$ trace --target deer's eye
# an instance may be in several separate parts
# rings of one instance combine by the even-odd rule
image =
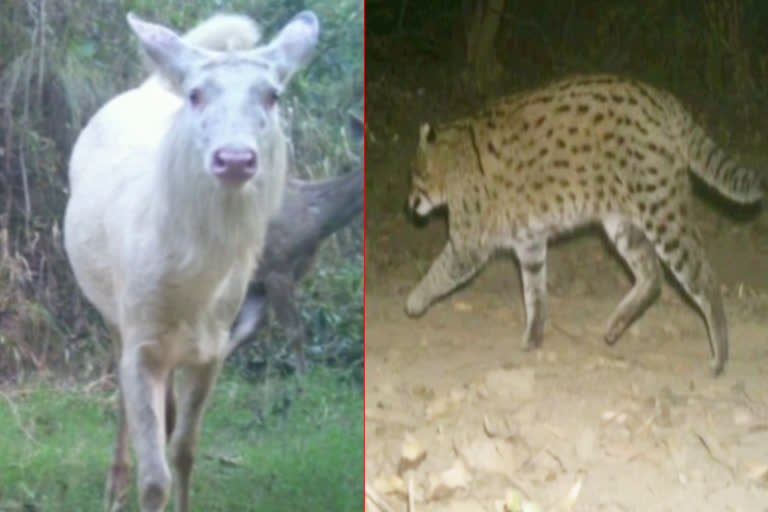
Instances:
[[[203,105],[203,96],[202,91],[198,88],[194,88],[189,92],[188,96],[190,104],[194,107],[199,108]]]
[[[278,101],[280,96],[277,90],[273,89],[269,89],[265,95],[264,104],[267,109],[273,108]]]

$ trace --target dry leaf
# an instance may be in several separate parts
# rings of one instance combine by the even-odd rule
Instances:
[[[406,487],[404,482],[400,476],[394,473],[389,475],[377,478],[372,485],[377,492],[384,494],[391,494],[396,493],[405,496],[406,494]]]
[[[572,510],[579,496],[582,489],[583,483],[583,478],[579,478],[570,489],[566,496],[563,499],[561,506],[564,510]]]
[[[503,512],[522,512],[523,497],[520,492],[516,489],[509,489],[506,494],[503,505]]]
[[[456,460],[451,468],[437,475],[430,475],[430,494],[433,499],[440,499],[449,496],[459,489],[467,489],[472,479],[464,463],[460,460]]]
[[[425,412],[427,420],[433,419],[446,413],[450,408],[451,403],[448,397],[442,396],[443,397],[438,397],[430,402],[426,407]]]
[[[426,454],[425,450],[411,433],[405,433],[405,439],[401,447],[401,457],[409,462],[413,462],[422,459]]]
[[[521,512],[540,512],[543,510],[542,509],[540,505],[534,502],[528,501],[524,501],[522,505],[522,509]]]
[[[490,438],[499,438],[507,440],[511,439],[517,434],[518,430],[517,426],[511,422],[507,416],[500,418],[491,419],[486,415],[483,420],[483,426],[485,434]]]
[[[749,462],[746,464],[747,468],[747,475],[749,479],[753,481],[763,485],[768,484],[768,464],[762,463]]]
[[[426,451],[416,439],[410,433],[406,433],[401,448],[401,458],[398,464],[398,473],[401,474],[408,470],[413,469],[419,465],[426,457]]]

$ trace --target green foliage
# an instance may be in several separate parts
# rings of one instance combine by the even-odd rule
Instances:
[[[77,373],[102,370],[108,362],[108,343],[102,338],[99,319],[78,291],[62,248],[61,223],[67,196],[66,168],[71,146],[83,125],[101,104],[120,91],[138,84],[147,75],[136,41],[124,18],[128,10],[183,32],[217,11],[249,14],[263,27],[263,39],[268,41],[287,20],[301,9],[315,9],[321,21],[321,38],[316,56],[305,71],[297,75],[281,102],[294,147],[294,175],[318,178],[337,174],[355,157],[342,132],[348,110],[362,112],[363,90],[363,0],[205,0],[197,3],[184,0],[60,0],[0,0],[0,158],[0,375],[16,375],[25,368],[39,370],[50,365]],[[348,264],[344,255],[362,253],[362,229],[350,230],[334,246],[337,257],[327,259],[329,265]],[[30,308],[48,312],[45,322],[29,321]],[[39,338],[37,330],[44,327],[56,336]],[[99,361],[87,360],[92,356],[103,358]]]
[[[299,510],[358,511],[362,509],[363,465],[363,398],[361,389],[345,383],[337,372],[313,371],[303,380],[269,380],[257,385],[232,375],[224,376],[217,386],[205,418],[193,478],[193,501],[195,510],[220,511]],[[3,512],[101,510],[104,486],[115,433],[115,422],[112,397],[102,392],[90,392],[40,383],[30,387],[0,392],[0,508]],[[127,510],[137,510],[135,486],[131,492]]]
[[[361,254],[354,254],[341,261],[336,260],[337,251],[332,246],[320,250],[319,265],[300,284],[297,290],[298,305],[305,334],[305,355],[309,363],[343,370],[350,381],[361,387],[363,383],[364,322],[363,285],[363,267]],[[284,370],[292,372],[294,367],[286,362],[294,356],[286,332],[278,322],[272,322],[259,332],[257,340],[246,348],[235,353],[232,359],[236,365],[244,369],[250,374],[259,376],[279,374]]]
[[[310,352],[323,354],[323,359],[329,364],[352,370],[352,374],[362,383],[363,373],[363,327],[364,323],[362,255],[352,259],[352,264],[337,266],[327,265],[320,268],[306,279],[300,295],[303,321],[310,334]]]

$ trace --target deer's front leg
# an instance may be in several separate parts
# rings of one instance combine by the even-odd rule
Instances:
[[[221,363],[217,361],[203,365],[184,368],[181,372],[177,387],[178,391],[177,404],[177,422],[170,441],[170,453],[176,479],[176,512],[189,512],[189,499],[190,479],[204,411],[207,399],[215,383]]]
[[[131,475],[130,456],[128,450],[128,428],[124,400],[121,388],[119,370],[118,365],[117,378],[118,382],[117,393],[117,432],[112,460],[108,474],[105,493],[105,512],[120,512],[123,508],[131,482]],[[119,329],[113,324],[108,324],[113,347],[113,355],[115,363],[119,365],[121,358],[121,350],[122,346]]]
[[[106,512],[120,512],[123,508],[131,482],[131,470],[128,449],[128,428],[124,400],[118,384],[118,397],[117,434],[115,443],[112,463],[108,475],[105,496],[105,508]]]
[[[168,370],[157,355],[158,347],[152,343],[142,343],[127,337],[120,363],[120,382],[128,427],[133,441],[137,462],[137,480],[141,512],[162,512],[169,498],[171,483],[171,476],[165,456],[166,424],[165,414],[166,386]]]
[[[449,293],[458,286],[471,278],[485,263],[490,255],[489,251],[481,247],[460,246],[449,240],[438,258],[434,261],[426,275],[408,297],[406,304],[406,313],[410,316],[418,316],[424,313],[435,300]]]

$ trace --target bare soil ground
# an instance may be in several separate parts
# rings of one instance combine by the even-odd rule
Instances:
[[[366,308],[366,479],[370,497],[384,504],[367,500],[367,510],[458,511],[534,510],[512,505],[514,495],[539,505],[542,510],[605,511],[768,511],[768,213],[737,220],[699,199],[695,205],[712,263],[723,284],[731,342],[731,358],[722,377],[712,378],[709,372],[709,345],[703,320],[668,278],[661,296],[613,348],[603,344],[603,330],[610,313],[631,286],[631,278],[596,230],[587,230],[553,244],[548,257],[549,312],[542,349],[524,353],[519,347],[525,321],[516,261],[503,255],[491,262],[477,278],[437,304],[419,319],[408,318],[403,311],[406,294],[420,279],[445,242],[445,221],[438,217],[422,228],[414,227],[403,213],[409,165],[420,112],[377,115],[382,102],[372,99],[368,108],[368,130],[376,139],[367,145]],[[368,99],[376,94],[376,86],[367,88]]]

